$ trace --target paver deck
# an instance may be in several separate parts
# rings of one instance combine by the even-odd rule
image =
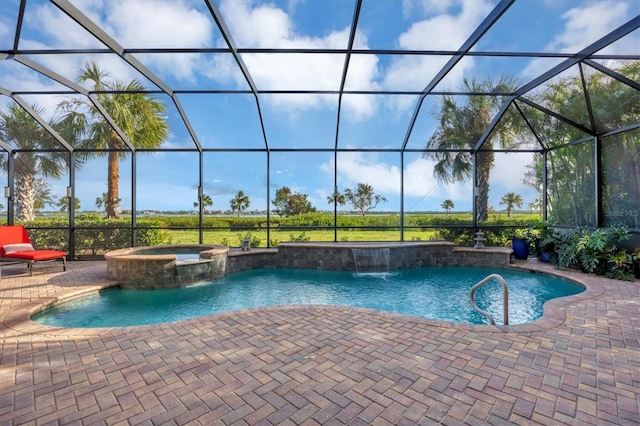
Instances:
[[[640,424],[640,282],[625,282],[560,270],[566,276],[575,276],[588,287],[586,292],[546,304],[544,318],[532,324],[500,327],[448,323],[362,309],[339,307],[282,307],[247,310],[154,326],[102,329],[67,329],[42,326],[29,321],[30,313],[45,303],[109,285],[104,262],[70,262],[66,273],[57,266],[37,266],[31,278],[23,265],[3,266],[0,288],[0,425],[47,424],[306,424],[400,424],[568,424],[573,425]],[[557,272],[549,265],[525,263],[521,266]]]

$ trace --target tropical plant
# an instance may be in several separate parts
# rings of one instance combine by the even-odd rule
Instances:
[[[558,239],[558,231],[555,230],[552,225],[546,224],[544,222],[540,222],[539,227],[538,225],[537,240],[538,248],[544,252],[552,252],[556,250],[555,243]]]
[[[41,125],[28,114],[26,110],[16,104],[11,104],[6,112],[0,110],[0,139],[17,147],[14,159],[16,221],[21,222],[32,221],[35,217],[36,209],[43,207],[51,198],[43,199],[42,194],[38,195],[39,182],[47,182],[41,178],[60,178],[66,169],[68,158],[67,154],[60,150],[60,145]],[[4,156],[0,156],[0,166],[7,171],[9,159]],[[60,130],[60,121],[51,119],[48,124],[55,130]],[[44,110],[36,105],[30,105],[31,109],[40,116],[44,115]]]
[[[593,154],[595,146],[591,143],[587,143],[566,148],[561,148],[549,153],[549,181],[547,206],[549,210],[551,220],[570,226],[588,226],[593,227],[597,225],[595,219],[595,167]],[[575,194],[581,194],[577,198]]]
[[[33,206],[35,211],[40,211],[44,209],[47,205],[52,206],[56,206],[58,202],[57,199],[58,197],[53,193],[51,188],[46,180],[42,179],[36,179],[34,186],[35,188],[35,197]]]
[[[635,279],[634,270],[634,253],[629,254],[626,250],[619,250],[621,251],[614,252],[609,255],[608,260],[609,270],[604,274],[611,278],[629,281]]]
[[[441,205],[441,208],[445,210],[447,214],[451,211],[450,210],[454,208],[454,204],[452,200],[448,199],[447,199],[443,201]]]
[[[101,197],[97,197],[95,201],[95,204],[98,209],[101,209],[106,207],[108,198],[108,194],[105,192],[106,193],[102,193]],[[120,201],[121,200],[117,201],[120,202]]]
[[[465,182],[473,179],[473,160],[476,165],[476,183],[478,190],[476,201],[477,218],[482,221],[488,220],[489,175],[494,163],[494,153],[489,150],[472,155],[472,151],[481,138],[505,100],[502,96],[472,95],[467,96],[464,104],[458,104],[454,96],[445,95],[441,99],[441,103],[437,117],[440,122],[440,126],[427,142],[425,156],[435,159],[434,174],[437,180],[444,183]],[[496,141],[503,149],[513,146],[516,142],[519,129],[517,125],[520,121],[512,110],[508,109],[494,129],[492,141]],[[508,76],[502,76],[496,82],[489,79],[483,81],[464,79],[463,90],[470,93],[489,92],[512,92],[517,86],[516,80]]]
[[[540,212],[542,205],[540,198],[537,198],[537,199],[532,202],[531,201],[528,205],[530,210],[530,213],[533,213],[535,211],[539,213],[541,213]]]
[[[203,194],[201,198],[202,206],[206,211],[206,207],[210,207],[213,206],[213,201],[211,197],[207,194]],[[196,201],[193,204],[194,209],[199,207],[199,203],[200,202]]]
[[[358,183],[357,188],[353,190],[348,188],[344,190],[344,197],[337,196],[336,200],[338,203],[341,199],[345,202],[349,202],[355,210],[359,212],[363,217],[368,212],[376,207],[380,202],[387,202],[387,199],[383,196],[375,193],[373,188],[371,185],[363,183]]]
[[[633,227],[640,226],[640,213],[636,203],[640,196],[640,146],[637,142],[640,131],[636,129],[601,138],[601,164],[595,164],[597,140],[578,127],[544,112],[525,107],[524,111],[530,124],[537,134],[542,135],[551,149],[547,156],[548,191],[547,208],[553,221],[564,225],[581,226],[596,226],[596,170],[602,170],[602,200],[605,224],[625,223]],[[579,73],[553,80],[544,89],[531,96],[534,101],[561,116],[569,117],[575,122],[584,124],[594,134],[601,134],[640,121],[640,106],[637,89],[584,65],[584,79]],[[540,191],[542,187],[542,156],[536,155],[533,163],[526,176],[526,183]],[[613,70],[632,80],[640,81],[640,63],[635,60],[620,65]],[[587,90],[589,102],[585,99]]]
[[[289,241],[294,242],[300,242],[309,241],[310,239],[310,237],[306,235],[306,234],[304,231],[298,235],[296,235],[292,233],[289,236]]]
[[[56,204],[60,211],[63,212],[67,212],[69,209],[70,197],[66,196],[64,196],[60,198]],[[74,211],[79,212],[81,207],[79,198],[74,197]]]
[[[543,180],[543,159],[542,155],[538,153],[534,153],[532,157],[532,162],[525,167],[525,172],[522,181],[522,183],[534,189],[538,193],[538,197],[533,202],[529,203],[530,212],[536,211],[541,212],[542,207],[543,189],[542,178]]]
[[[510,192],[503,196],[500,202],[500,205],[506,205],[507,217],[511,217],[511,213],[515,206],[521,209],[523,201],[520,195]]]
[[[342,194],[336,189],[333,194],[327,197],[327,200],[329,204],[331,204],[344,205],[346,202],[344,194]]]
[[[629,238],[630,236],[627,226],[622,225],[618,225],[607,228],[600,228],[592,231],[584,227],[578,227],[566,232],[557,232],[554,243],[559,253],[558,264],[559,267],[576,267],[585,272],[603,275],[607,273],[608,263],[611,259],[617,255],[620,249],[618,246],[621,242]]]
[[[640,278],[640,247],[636,247],[631,255],[633,264],[634,274],[636,278]]]
[[[640,197],[640,142],[640,128],[630,131],[610,136],[603,140],[602,149],[602,158],[603,162],[602,173],[602,202],[604,214],[605,226],[614,223],[623,223],[634,229],[640,228],[640,205],[638,201]]]
[[[250,204],[250,198],[244,194],[243,191],[239,191],[234,198],[230,199],[230,206],[233,211],[237,212],[237,217],[240,218],[240,213],[248,208]]]
[[[109,74],[101,70],[95,62],[89,62],[84,65],[78,78],[79,82],[91,82],[96,99],[126,136],[134,148],[154,149],[159,147],[168,136],[168,126],[164,115],[165,107],[161,101],[143,93],[144,87],[139,81],[134,80],[128,83],[109,79]],[[90,99],[72,98],[61,102],[58,106],[64,113],[63,124],[75,134],[79,149],[94,155],[108,155],[107,184],[107,196],[105,206],[106,218],[118,218],[120,212],[119,181],[119,159],[126,151],[126,144],[104,117],[94,102]]]
[[[308,194],[293,193],[289,187],[285,186],[276,190],[275,197],[272,203],[274,205],[276,213],[281,216],[292,216],[315,211],[315,209],[308,200]]]

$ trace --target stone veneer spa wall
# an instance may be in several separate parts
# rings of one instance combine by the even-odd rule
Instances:
[[[374,252],[384,249],[386,265],[379,265],[386,270],[410,269],[434,266],[467,266],[505,268],[509,266],[512,249],[503,247],[468,248],[455,247],[453,243],[444,241],[410,242],[298,242],[282,243],[276,248],[255,248],[248,251],[217,245],[189,245],[140,247],[112,251],[105,255],[109,277],[120,282],[123,289],[160,289],[180,287],[218,279],[228,274],[245,270],[269,268],[280,268],[349,271],[357,271],[354,251]],[[185,250],[198,251],[200,258],[180,261],[176,254]]]
[[[107,272],[109,277],[120,282],[121,287],[127,289],[164,289],[180,287],[222,278],[226,273],[227,254],[230,248],[220,245],[194,245],[156,246],[140,247],[117,250],[104,254],[107,261]],[[196,253],[196,258],[185,260],[178,260],[178,255],[185,252]]]

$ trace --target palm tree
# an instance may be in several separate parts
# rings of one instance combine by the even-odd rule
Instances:
[[[503,196],[501,200],[500,205],[506,205],[507,217],[510,217],[511,213],[515,206],[521,209],[523,201],[520,195],[516,194],[511,191]]]
[[[101,208],[106,207],[107,201],[107,193],[105,192],[106,193],[102,193],[101,197],[97,197],[95,203],[95,204],[98,209],[103,209]]]
[[[335,204],[343,206],[342,205],[346,204],[346,202],[345,195],[340,193],[337,189],[336,189],[333,194],[327,197],[327,200],[329,204]]]
[[[442,208],[446,211],[447,215],[451,209],[454,208],[454,204],[452,200],[448,199],[445,199],[441,205],[441,209]]]
[[[202,205],[206,212],[206,207],[214,206],[213,205],[213,201],[211,197],[207,194],[203,194],[201,198]],[[192,204],[194,208],[198,208],[200,202],[196,201]]]
[[[434,174],[437,180],[443,183],[465,182],[473,179],[473,158],[471,151],[489,126],[494,116],[502,105],[503,97],[495,96],[468,95],[465,105],[457,105],[455,97],[443,95],[438,115],[440,126],[425,144],[427,149],[437,151],[425,154],[435,159]],[[494,163],[494,154],[491,150],[476,154],[476,175],[478,190],[476,201],[477,219],[483,221],[488,218],[489,175]],[[511,92],[518,86],[512,77],[503,76],[496,83],[490,80],[482,81],[464,79],[463,85],[466,92]],[[504,149],[513,144],[518,130],[515,124],[514,115],[508,110],[493,131],[493,137]]]
[[[57,206],[61,212],[67,212],[69,208],[70,197],[66,196],[63,196],[56,204]],[[81,208],[80,201],[79,199],[74,197],[74,201],[75,201],[74,205],[76,213],[77,212],[79,212]]]
[[[15,181],[16,221],[23,222],[34,220],[38,199],[37,183],[40,178],[60,178],[66,169],[68,157],[65,152],[61,151],[58,143],[41,125],[28,114],[26,110],[16,104],[11,104],[6,112],[0,110],[0,139],[14,145],[18,150],[15,155],[14,170]],[[0,167],[6,170],[8,166],[6,156],[0,156]],[[37,114],[42,116],[44,112],[43,108],[33,105],[29,107]],[[52,119],[48,124],[57,131],[61,123]],[[22,148],[26,151],[18,151]]]
[[[36,212],[44,209],[48,205],[53,206],[57,205],[57,197],[53,192],[47,181],[41,178],[37,178],[34,183],[35,193],[34,209]]]
[[[232,210],[237,212],[238,219],[240,217],[240,213],[244,210],[249,207],[250,203],[249,197],[244,194],[243,191],[239,191],[234,198],[230,199],[230,206]]]
[[[108,79],[109,74],[100,70],[96,63],[90,62],[85,64],[78,79],[81,82],[92,82],[98,100],[117,125],[124,133],[135,148],[155,149],[159,147],[168,135],[168,126],[164,117],[165,107],[160,101],[143,93],[144,87],[141,83],[135,80],[128,83]],[[107,183],[107,195],[105,209],[107,218],[118,218],[120,203],[119,192],[119,161],[122,150],[126,148],[122,139],[103,117],[93,103],[88,100],[73,99],[61,102],[58,107],[66,113],[64,120],[67,126],[76,132],[80,141],[78,149],[106,150],[108,158]],[[104,154],[104,150],[97,155]]]
[[[540,198],[536,198],[534,201],[529,203],[530,212],[532,213],[535,211],[539,213],[540,213],[542,205],[541,199]]]

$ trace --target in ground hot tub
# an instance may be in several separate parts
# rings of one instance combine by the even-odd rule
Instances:
[[[218,279],[225,275],[228,247],[220,245],[183,244],[179,245],[147,246],[122,249],[109,252],[105,255],[109,277],[120,282],[123,289],[165,289],[185,286],[200,282]]]

